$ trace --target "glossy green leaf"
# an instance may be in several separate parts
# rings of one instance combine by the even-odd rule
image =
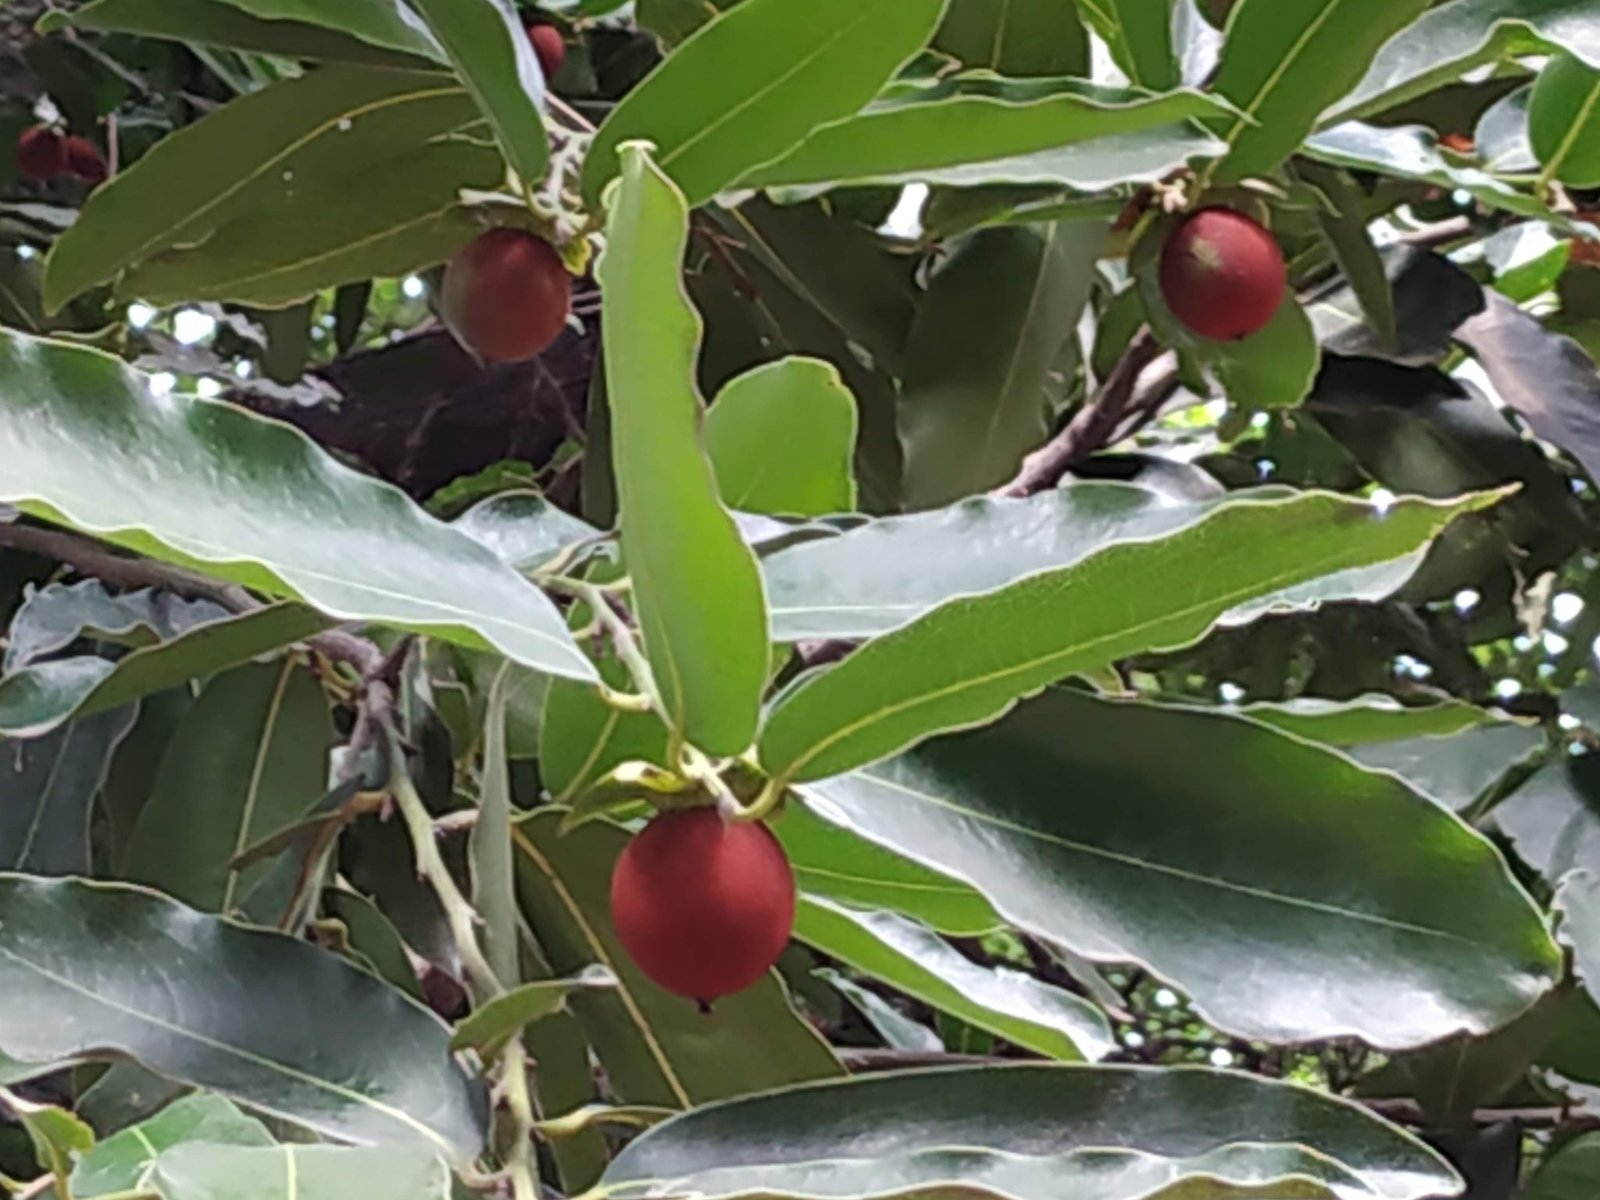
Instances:
[[[925,1054],[936,1054],[944,1051],[945,1045],[939,1034],[927,1025],[900,1011],[886,998],[854,979],[831,968],[824,967],[812,972],[816,977],[827,982],[853,1006],[888,1050]]]
[[[1182,81],[1173,38],[1172,0],[1078,0],[1078,6],[1084,18],[1107,45],[1114,60],[1134,86],[1158,91],[1178,86]]]
[[[1533,90],[1529,111],[1529,129],[1532,148],[1543,168],[1542,178],[1581,187],[1600,185],[1600,70],[1569,54],[1554,58],[1544,67]]]
[[[1485,496],[1449,503],[1407,499],[1382,515],[1365,503],[1330,494],[1304,493],[1288,498],[1222,504],[1203,520],[1155,541],[1114,545],[1071,565],[1040,572],[993,592],[951,600],[910,625],[867,644],[837,667],[807,679],[781,698],[762,730],[758,749],[765,769],[786,780],[818,779],[885,757],[933,733],[992,721],[1029,691],[1135,653],[1181,646],[1200,637],[1231,609],[1313,580],[1407,556],[1431,540],[1456,515],[1485,506]]]
[[[1322,119],[1326,125],[1382,112],[1451,82],[1479,66],[1508,54],[1567,49],[1593,66],[1600,67],[1600,31],[1588,0],[1454,0],[1435,6],[1385,44],[1374,57],[1361,83]]]
[[[250,210],[285,202],[306,182],[336,177],[352,178],[380,163],[416,152],[429,139],[462,127],[474,117],[470,97],[453,81],[443,75],[351,67],[331,67],[271,86],[234,102],[164,138],[136,164],[93,194],[76,223],[54,244],[46,264],[45,296],[52,312],[76,296],[164,249],[198,243]],[[174,194],[172,178],[192,181]]]
[[[1090,72],[1090,54],[1083,24],[1072,0],[1013,0],[997,5],[988,0],[951,0],[934,41],[934,49],[958,59],[965,67],[984,69],[1009,77],[1050,76],[1087,76]]]
[[[1308,739],[1336,746],[1384,743],[1424,737],[1442,737],[1495,722],[1499,718],[1485,710],[1455,699],[1418,706],[1406,706],[1386,695],[1372,694],[1345,701],[1305,698],[1277,703],[1253,704],[1236,710],[1238,714]]]
[[[1568,875],[1557,890],[1553,903],[1561,918],[1560,930],[1562,941],[1573,948],[1576,972],[1591,997],[1600,999],[1600,872],[1584,869]]]
[[[449,1029],[432,1014],[365,972],[296,938],[244,928],[133,887],[0,876],[0,988],[12,1000],[0,1014],[0,1052],[28,1061],[127,1056],[170,1078],[212,1089],[335,1138],[365,1143],[420,1141],[463,1160],[479,1152],[487,1098],[448,1056]],[[282,1021],[283,1012],[317,1012],[316,1021]]]
[[[153,5],[141,0],[94,0],[70,13],[55,9],[41,21],[40,32],[53,32],[69,24],[80,29],[166,38],[256,52],[339,63],[394,65],[402,54],[442,61],[443,53],[428,34],[406,18],[399,3],[329,4],[314,0],[167,0]]]
[[[597,270],[607,304],[604,357],[623,556],[632,581],[632,598],[659,694],[675,733],[708,752],[729,755],[742,752],[752,741],[768,665],[765,600],[755,561],[717,495],[715,479],[698,435],[703,405],[694,381],[702,325],[684,292],[680,274],[688,238],[688,213],[683,196],[640,146],[623,148],[624,174],[610,201],[607,249]]]
[[[1230,149],[1216,178],[1225,182],[1271,173],[1303,140],[1324,110],[1358,83],[1381,45],[1425,10],[1428,0],[1240,0],[1231,11],[1215,90],[1237,107],[1240,115],[1214,123]]]
[[[816,0],[798,7],[787,0],[747,0],[701,27],[613,110],[595,137],[583,170],[583,194],[592,205],[600,198],[602,186],[622,169],[617,150],[631,140],[646,139],[655,145],[661,170],[679,186],[691,207],[702,203],[757,165],[782,155],[818,126],[850,116],[873,98],[884,84],[929,41],[946,0]]]
[[[891,1073],[737,1100],[679,1116],[648,1131],[619,1154],[604,1178],[624,1200],[644,1195],[664,1182],[711,1199],[736,1195],[836,1198],[954,1188],[973,1195],[1031,1200],[1067,1195],[1105,1200],[1192,1196],[1213,1200],[1291,1196],[1330,1200],[1420,1200],[1457,1191],[1461,1184],[1443,1158],[1410,1135],[1352,1104],[1297,1086],[1208,1070],[1028,1064]]]
[[[774,829],[790,862],[801,893],[856,907],[883,909],[907,915],[945,934],[976,936],[998,929],[1003,922],[988,901],[973,887],[857,835],[832,820],[821,820],[807,804],[788,804]]]
[[[1321,161],[1351,169],[1433,184],[1448,189],[1468,192],[1489,207],[1526,216],[1549,219],[1551,212],[1539,198],[1517,189],[1477,167],[1457,165],[1441,156],[1434,132],[1421,126],[1378,127],[1353,121],[1315,134],[1305,143],[1305,153]]]
[[[605,1070],[611,1087],[622,1102],[684,1108],[715,1099],[834,1076],[842,1070],[824,1041],[792,1010],[779,980],[772,974],[748,990],[719,1000],[710,1014],[699,1011],[695,1003],[657,988],[636,969],[618,941],[609,917],[609,879],[628,836],[620,827],[593,821],[561,835],[561,813],[545,810],[520,823],[516,835],[519,883],[525,914],[555,972],[568,977],[595,963],[611,971],[619,982],[615,989],[574,993],[568,1002]]]
[[[1229,504],[1286,501],[1294,494],[1274,488],[1240,491],[1216,500],[1176,500],[1139,485],[1082,481],[1023,500],[975,498],[927,513],[881,519],[832,538],[816,540],[778,551],[763,561],[775,641],[873,637],[904,626],[952,599],[992,592],[1039,573],[1063,570],[1123,543],[1158,540],[1198,525]],[[1222,618],[1224,624],[1243,623],[1267,608],[1307,607],[1329,599],[1381,599],[1409,579],[1417,564],[1414,559],[1399,559],[1370,572],[1343,572],[1316,583],[1277,591],[1269,599],[1234,608]]]
[[[561,1011],[572,993],[585,989],[616,987],[617,980],[605,968],[591,968],[570,979],[542,980],[524,984],[492,999],[459,1023],[451,1044],[454,1049],[471,1048],[491,1055],[528,1025]]]
[[[889,913],[853,910],[815,897],[803,898],[796,919],[796,936],[830,957],[837,959],[929,1005],[1010,1042],[1050,1058],[1066,1061],[1097,1060],[1116,1047],[1106,1018],[1088,1001],[1017,970],[977,966],[926,927]]]
[[[447,1200],[452,1195],[450,1170],[436,1154],[421,1146],[400,1146],[375,1149],[319,1145],[283,1145],[268,1147],[184,1144],[162,1153],[151,1170],[149,1183],[164,1200],[343,1200],[360,1195],[380,1195],[389,1200]]]
[[[5,761],[0,768],[0,869],[40,875],[90,874],[91,867],[90,822],[95,798],[107,775],[113,754],[131,729],[138,711],[131,706],[65,725],[42,737],[11,742],[0,748]]]
[[[1312,162],[1297,164],[1297,174],[1317,188],[1330,201],[1331,209],[1319,205],[1315,213],[1318,225],[1346,281],[1360,303],[1363,315],[1384,347],[1394,348],[1398,341],[1394,298],[1383,260],[1376,247],[1366,217],[1365,195],[1348,173]]]
[[[1600,872],[1600,760],[1588,755],[1577,756],[1563,755],[1551,759],[1491,811],[1494,825],[1509,838],[1518,857],[1554,886],[1576,868]]]
[[[1212,366],[1227,398],[1241,409],[1253,411],[1296,406],[1310,393],[1320,362],[1320,352],[1311,321],[1295,296],[1288,294],[1270,322],[1258,332],[1237,341],[1206,343],[1202,355]]]
[[[271,1134],[260,1121],[241,1112],[231,1101],[213,1094],[199,1093],[174,1101],[155,1116],[108,1137],[77,1162],[70,1179],[71,1194],[80,1200],[91,1200],[104,1194],[136,1191],[151,1164],[164,1150],[188,1142],[262,1147],[275,1144]]]
[[[73,584],[53,583],[31,593],[12,617],[4,657],[4,674],[9,675],[38,658],[55,654],[83,638],[145,646],[172,638],[199,625],[227,617],[224,607],[206,599],[189,600],[171,593],[147,589],[113,594],[100,580],[91,578]]]
[[[0,1088],[0,1109],[7,1110],[23,1127],[33,1147],[36,1160],[42,1169],[56,1178],[57,1186],[53,1190],[59,1194],[60,1185],[71,1173],[74,1156],[87,1152],[94,1146],[94,1131],[90,1126],[68,1110],[53,1105],[31,1101]]]
[[[174,734],[132,838],[123,870],[130,881],[149,884],[196,908],[229,914],[241,908],[268,925],[279,917],[298,864],[291,859],[255,863],[241,870],[230,865],[232,859],[260,839],[303,818],[325,792],[333,733],[327,700],[317,682],[288,659],[281,663],[246,667],[216,678],[207,685]]]
[[[815,359],[792,357],[759,367],[728,382],[707,412],[703,427],[705,444],[723,503],[731,509],[756,513],[814,516],[853,511],[856,503],[852,466],[857,430],[855,400],[833,365]]]
[[[750,171],[740,179],[740,185],[761,187],[870,182],[922,182],[963,186],[1002,182],[1052,182],[1054,164],[1074,158],[1073,146],[1092,154],[1095,138],[1128,147],[1137,135],[1163,130],[1187,119],[1226,112],[1224,105],[1196,91],[1178,91],[1154,96],[1097,87],[1073,80],[1014,81],[978,74],[931,82],[919,81],[896,84],[861,113],[819,128],[787,154]]]
[[[1365,767],[1393,772],[1419,791],[1452,810],[1465,812],[1510,772],[1527,763],[1547,746],[1544,734],[1539,727],[1499,721],[1445,735],[1432,735],[1352,746],[1346,751]]]
[[[573,643],[555,606],[486,548],[426,515],[397,490],[341,465],[296,430],[222,402],[150,394],[145,378],[106,354],[5,333],[0,342],[0,460],[9,464],[0,482],[0,499],[41,517],[76,526],[129,549],[181,563],[277,596],[297,596],[332,617],[408,626],[474,648],[495,648],[524,664],[553,674],[592,679],[595,670]],[[153,471],[159,471],[161,487],[147,486]]]
[[[668,731],[655,712],[627,713],[606,702],[596,687],[564,680],[552,683],[540,729],[539,758],[541,781],[556,804],[570,804],[616,768],[627,762],[644,762],[666,767]],[[612,685],[626,690],[625,672],[611,659],[601,661],[601,670]]]
[[[531,571],[547,564],[562,550],[601,535],[594,527],[558,508],[534,491],[513,491],[490,497],[475,505],[452,523],[454,528],[486,546],[520,571]]]
[[[1528,116],[1533,87],[1529,85],[1516,90],[1489,107],[1480,118],[1474,132],[1475,144],[1487,170],[1494,174],[1534,173],[1538,165],[1532,149],[1528,124]]]
[[[462,4],[457,0],[408,0],[430,27],[463,83],[494,130],[500,146],[515,171],[531,186],[543,178],[549,164],[549,139],[541,110],[544,101],[546,82],[521,17],[511,0],[480,0],[473,4]]]
[[[1106,223],[1063,221],[1037,226],[1006,226],[978,231],[961,240],[932,277],[919,305],[909,341],[899,420],[905,451],[905,497],[912,508],[930,507],[996,487],[1015,475],[1024,456],[1048,439],[1053,371],[1062,348],[1073,337],[1095,277],[1093,268],[1109,234]]]
[[[1481,1034],[1517,1016],[1554,983],[1560,960],[1540,914],[1487,840],[1391,776],[1368,772],[1336,752],[1221,713],[1116,702],[1056,689],[1020,707],[996,726],[931,742],[892,761],[808,786],[803,793],[823,817],[979,888],[1013,924],[1097,962],[1138,962],[1189,995],[1202,1019],[1245,1038],[1291,1042],[1349,1035],[1389,1049],[1419,1045],[1462,1031]]]
[[[1600,1191],[1600,1133],[1591,1132],[1579,1136],[1561,1146],[1555,1153],[1541,1162],[1523,1194],[1524,1200],[1589,1200]]]
[[[356,892],[330,887],[323,890],[320,899],[323,915],[342,924],[350,955],[381,978],[418,1000],[425,1000],[425,995],[409,952],[394,925],[372,901]]]
[[[330,622],[314,611],[297,604],[277,604],[197,625],[169,641],[141,647],[114,661],[90,655],[34,663],[0,679],[0,734],[15,737],[35,737],[59,728],[66,721],[93,715],[187,681],[236,667],[323,630]]]
[[[461,203],[461,189],[491,189],[502,183],[505,166],[496,150],[462,140],[422,145],[388,169],[303,178],[278,201],[252,207],[199,244],[162,251],[128,268],[116,286],[119,295],[161,306],[200,300],[225,300],[275,309],[312,298],[327,288],[370,279],[400,277],[445,260],[482,229],[482,216]]]

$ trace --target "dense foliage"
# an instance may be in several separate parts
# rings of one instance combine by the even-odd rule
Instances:
[[[1600,0],[395,0],[9,0],[0,19],[0,1113],[0,1183],[17,1196],[129,1200],[615,1196],[1149,1200],[1571,1200],[1600,1194],[1600,618],[1595,479],[1600,457]]]

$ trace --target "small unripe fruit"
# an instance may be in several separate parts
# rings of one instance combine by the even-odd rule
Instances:
[[[547,24],[535,24],[527,27],[527,32],[542,70],[547,80],[554,77],[559,71],[565,60],[567,51],[564,40],[560,32],[555,26]]]
[[[41,125],[26,129],[19,137],[16,148],[16,161],[19,171],[25,178],[37,182],[46,182],[57,177],[67,169],[67,155],[66,142],[61,133],[53,126]]]
[[[611,912],[617,934],[631,958],[650,979],[666,990],[697,1001],[703,1006],[753,985],[773,966],[789,941],[795,918],[795,882],[786,854],[764,823],[728,823],[714,807],[671,811],[654,818],[626,847],[617,862],[611,882]]]
[[[1159,268],[1160,289],[1167,306],[1183,325],[1200,336],[1216,340],[1237,340],[1258,332],[1269,323],[1284,300],[1287,276],[1283,253],[1274,238],[1263,226],[1244,214],[1225,208],[1208,208],[1190,215],[1170,234],[1162,250]]]
[[[65,145],[67,169],[76,176],[92,184],[103,182],[108,176],[107,164],[98,147],[85,137],[74,135],[66,138]]]
[[[441,310],[446,324],[465,347],[486,362],[513,362],[533,359],[550,346],[562,332],[570,311],[572,280],[557,252],[548,242],[524,230],[502,227],[484,233],[457,253],[446,269],[442,287]]]

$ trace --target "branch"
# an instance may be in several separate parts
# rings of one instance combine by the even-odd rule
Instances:
[[[1134,407],[1138,382],[1144,371],[1164,353],[1164,349],[1146,326],[1136,334],[1097,395],[1083,405],[1064,429],[1039,449],[1027,456],[1017,477],[991,494],[1011,498],[1024,498],[1055,487],[1071,468],[1107,446]]]

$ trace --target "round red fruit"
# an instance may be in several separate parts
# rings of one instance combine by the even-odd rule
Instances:
[[[638,967],[661,988],[705,1004],[753,985],[773,966],[789,941],[795,918],[795,882],[786,855],[774,835],[761,823],[730,823],[713,807],[672,811],[656,817],[630,842],[618,859],[611,882],[611,915],[621,943]]]
[[[1275,239],[1262,225],[1244,214],[1226,208],[1208,208],[1191,214],[1170,234],[1162,250],[1159,271],[1160,288],[1167,306],[1183,325],[1200,336],[1215,340],[1237,340],[1257,332],[1270,322],[1283,301],[1286,289],[1286,269],[1283,254]]]
[[[490,230],[460,250],[447,266],[442,287],[441,310],[446,324],[464,346],[486,362],[515,362],[536,358],[560,336],[570,311],[572,279],[554,248],[546,241],[524,230],[503,227]]]
[[[565,60],[567,51],[565,43],[560,31],[555,26],[548,24],[535,24],[528,27],[527,32],[542,70],[547,80],[554,77],[559,71]]]
[[[91,140],[74,134],[65,140],[66,163],[68,171],[91,184],[103,182],[108,176],[107,164],[99,148]]]
[[[16,148],[16,161],[19,171],[25,178],[37,182],[46,182],[57,177],[67,169],[67,156],[66,141],[57,129],[47,124],[26,129],[19,137]]]

